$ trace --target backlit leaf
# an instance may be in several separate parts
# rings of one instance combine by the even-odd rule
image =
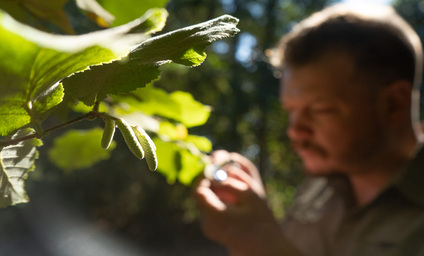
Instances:
[[[210,140],[205,137],[202,136],[190,135],[185,139],[186,144],[187,143],[193,143],[194,146],[198,149],[203,152],[208,153],[212,150],[212,144]]]
[[[37,139],[30,139],[19,143],[19,144],[8,146],[0,150],[0,209],[12,205],[28,202],[28,198],[25,190],[25,186],[24,182],[27,177],[29,171],[33,170],[34,166],[34,162],[38,155],[36,148],[37,146],[41,146],[41,141]],[[34,132],[30,129],[23,129],[14,134],[11,138],[19,138]]]
[[[183,124],[188,127],[198,126],[204,124],[207,120],[210,114],[211,108],[195,100],[190,93],[179,91],[175,91],[171,93],[167,93],[164,89],[148,86],[132,92],[130,96],[113,96],[112,98],[118,101],[122,101],[127,103],[131,109],[141,111],[146,114],[158,116],[167,118]]]
[[[200,174],[203,170],[205,165],[204,161],[202,159],[202,155],[193,154],[193,153],[183,146],[179,146],[177,143],[171,142],[167,142],[163,141],[156,137],[153,141],[156,146],[157,150],[156,151],[158,159],[158,166],[157,171],[163,175],[167,178],[168,183],[174,183],[177,181],[185,185],[190,185],[194,178]]]
[[[205,164],[199,156],[197,156],[186,150],[182,150],[180,153],[181,159],[181,167],[183,167],[179,170],[178,177],[179,182],[185,185],[190,185],[193,180],[197,176],[202,172],[205,167]]]
[[[104,150],[101,146],[101,140],[103,132],[102,128],[96,128],[91,130],[72,130],[55,139],[53,147],[49,149],[48,155],[51,162],[55,164],[58,167],[66,171],[81,169],[89,167],[98,162],[109,158],[112,150],[116,147],[116,143],[113,140],[108,149],[109,150]]]
[[[184,124],[188,127],[191,127],[201,125],[205,123],[209,117],[211,110],[209,106],[206,106],[197,101],[194,100],[193,96],[189,93],[184,92],[180,91],[176,91],[171,94],[171,98],[176,102],[177,102],[180,107],[180,117],[179,121]]]
[[[174,125],[173,123],[166,121],[162,121],[160,124],[159,129],[157,132],[160,137],[165,139],[166,140],[183,140],[187,138],[188,134],[187,128],[183,125],[182,124],[178,124]]]
[[[179,153],[179,147],[175,143],[171,142],[167,142],[163,141],[158,138],[154,138],[153,141],[156,147],[156,151],[158,163],[157,171],[166,177],[168,183],[172,184],[177,180],[178,174],[181,167],[181,161]]]

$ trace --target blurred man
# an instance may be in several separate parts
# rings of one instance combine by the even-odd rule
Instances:
[[[237,153],[218,151],[212,154],[211,159],[218,164],[231,160],[237,163],[224,166],[229,178],[223,181],[203,179],[196,188],[195,195],[202,214],[204,232],[211,239],[225,246],[231,256],[326,255],[348,256],[405,255],[424,255],[424,152],[421,148],[420,127],[418,118],[419,98],[418,94],[422,67],[422,50],[418,35],[389,7],[369,7],[365,9],[343,5],[335,5],[313,15],[296,26],[292,32],[282,38],[277,56],[283,75],[281,83],[281,98],[283,109],[289,113],[289,125],[287,132],[294,149],[303,161],[307,178],[300,187],[294,203],[282,227],[274,218],[266,202],[264,188],[257,170],[251,162]]]

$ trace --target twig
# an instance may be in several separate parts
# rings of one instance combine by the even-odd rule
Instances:
[[[11,145],[17,144],[22,141],[34,138],[40,138],[46,135],[50,132],[70,125],[78,122],[83,120],[90,119],[102,116],[105,114],[93,111],[77,117],[61,124],[52,127],[42,131],[41,132],[32,134],[18,138],[8,140],[0,141],[0,148],[5,147]]]

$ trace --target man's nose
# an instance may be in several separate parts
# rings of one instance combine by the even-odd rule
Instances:
[[[287,129],[287,134],[290,139],[290,140],[295,141],[308,139],[312,138],[313,132],[310,120],[307,113],[303,111],[296,111],[298,112],[293,112],[289,114],[289,125]]]

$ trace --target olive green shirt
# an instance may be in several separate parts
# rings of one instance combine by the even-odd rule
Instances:
[[[290,241],[306,256],[377,256],[381,255],[388,256],[407,256],[424,255],[424,149],[421,149],[405,170],[385,189],[381,192],[377,198],[364,207],[360,208],[355,207],[350,185],[345,178],[341,177],[323,178],[309,178],[300,189],[293,206],[284,224],[284,231]]]

